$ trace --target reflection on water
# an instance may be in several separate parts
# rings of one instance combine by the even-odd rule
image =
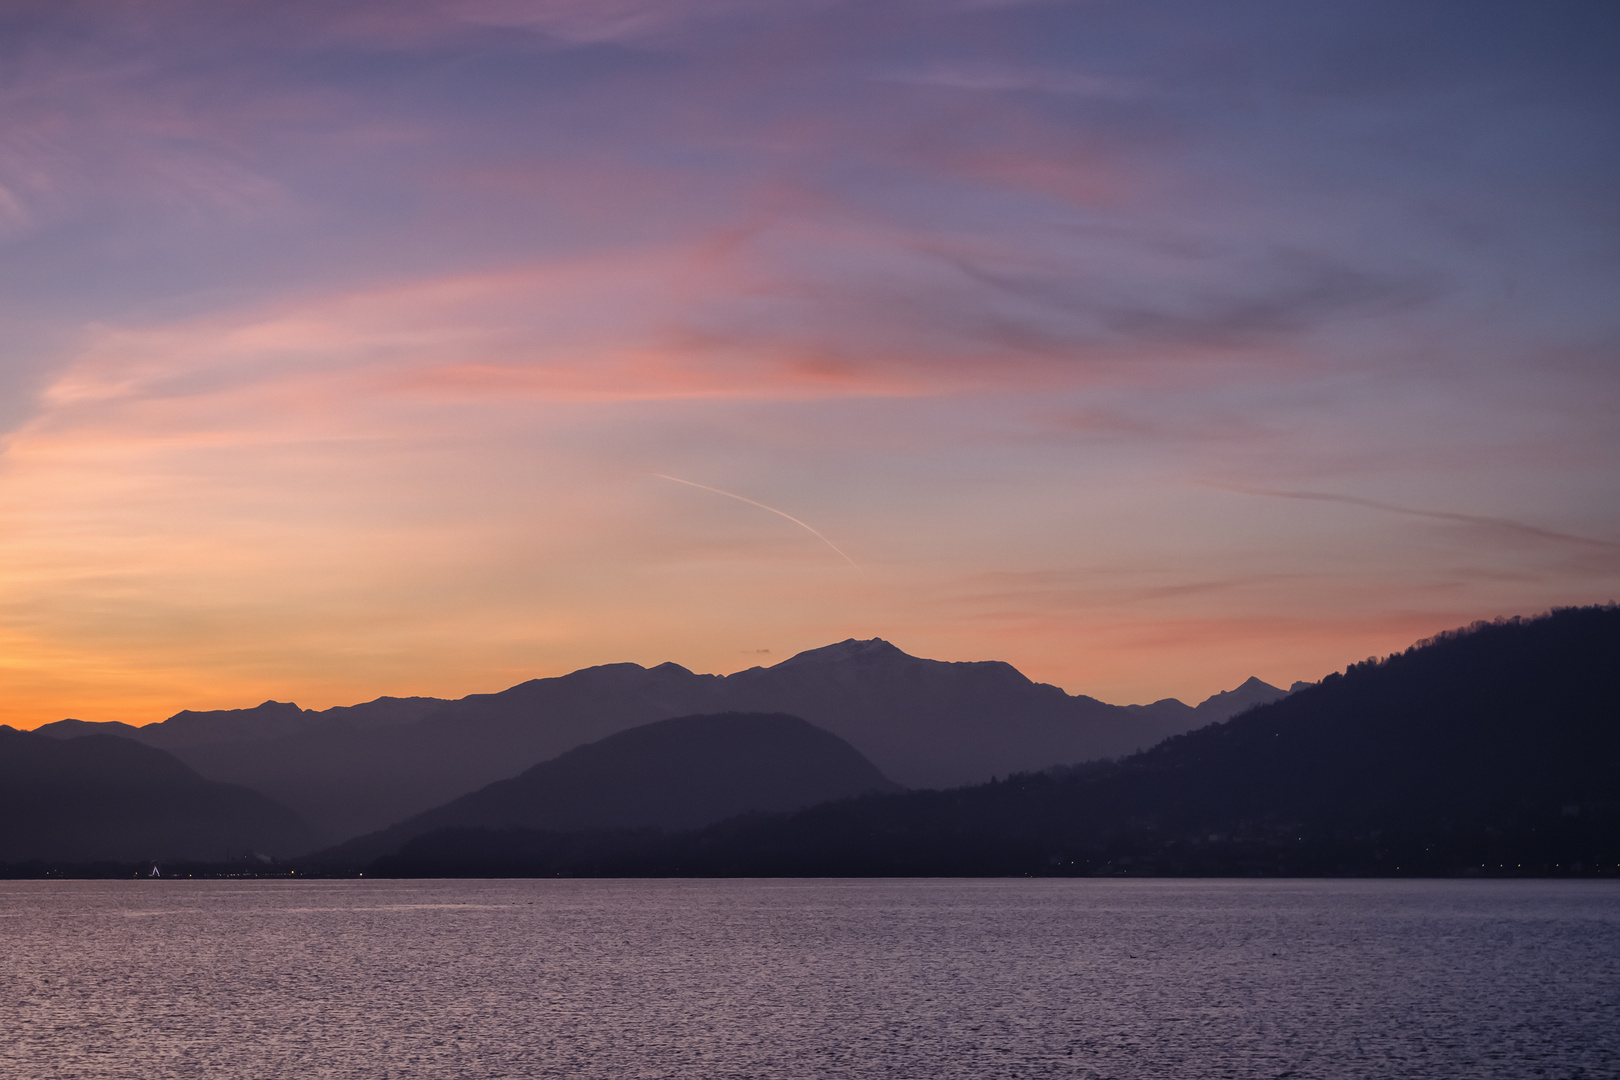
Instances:
[[[1620,882],[830,881],[361,881],[336,882],[0,882],[0,1074],[9,1077],[943,1077],[1616,1077],[1620,1065]]]

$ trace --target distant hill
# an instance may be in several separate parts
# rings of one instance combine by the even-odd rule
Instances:
[[[1193,708],[1172,699],[1143,706],[1115,706],[1032,681],[1002,662],[950,663],[912,657],[883,640],[842,642],[727,676],[695,674],[677,665],[610,664],[453,701],[384,698],[365,704],[316,712],[270,701],[252,709],[181,713],[160,724],[138,728],[116,725],[116,732],[171,751],[206,777],[251,787],[297,810],[331,842],[379,829],[617,731],[677,716],[738,711],[790,713],[846,740],[890,778],[910,787],[953,786],[1019,771],[1130,753],[1284,691],[1255,680]],[[45,735],[70,738],[109,726],[65,720],[39,729]]]
[[[371,836],[348,842],[327,858],[338,862],[364,860],[392,851],[416,836],[448,827],[522,827],[563,831],[636,828],[691,829],[751,811],[786,811],[862,794],[900,790],[848,743],[795,717],[781,714],[727,713],[676,718],[637,727],[573,750]]]
[[[268,855],[291,855],[308,851],[314,835],[295,813],[250,790],[204,779],[169,753],[126,739],[102,735],[62,740],[0,726],[0,862],[16,863],[37,860],[68,862],[194,859],[219,860],[252,852]]]
[[[118,722],[91,722],[75,719],[61,720],[36,729],[38,733],[57,738],[71,738],[91,734],[109,734],[133,739],[168,751],[189,750],[210,745],[262,743],[320,728],[340,726],[348,730],[370,731],[407,724],[426,716],[451,702],[440,699],[383,697],[360,705],[334,707],[323,711],[305,710],[291,702],[266,701],[252,708],[200,711],[184,710],[155,725],[136,726]]]
[[[1033,774],[973,787],[872,797],[769,818],[738,820],[670,838],[633,834],[595,838],[529,831],[444,833],[422,837],[373,869],[394,873],[841,874],[1209,873],[1214,874],[1620,873],[1620,608],[1561,610],[1543,618],[1482,625],[1444,635],[1381,661],[1359,664],[1286,698],[1177,738],[1118,763]]]

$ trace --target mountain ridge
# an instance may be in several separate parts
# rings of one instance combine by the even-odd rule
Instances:
[[[317,712],[274,701],[247,709],[180,713],[166,722],[117,732],[174,753],[204,776],[253,788],[298,811],[332,842],[382,828],[617,731],[676,716],[727,712],[788,713],[847,740],[888,777],[909,787],[948,787],[1015,772],[1130,753],[1214,718],[1210,710],[1243,705],[1220,694],[1194,707],[1172,699],[1146,706],[1116,706],[1031,680],[1003,661],[947,662],[914,657],[883,639],[851,639],[796,654],[777,664],[724,675],[698,674],[671,662],[648,668],[629,663],[599,665],[459,699],[387,698]],[[48,737],[77,737],[99,727],[82,721],[62,721],[36,729]]]

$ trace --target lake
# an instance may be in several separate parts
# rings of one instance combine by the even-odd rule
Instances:
[[[19,1078],[317,1077],[890,1078],[1099,1077],[1113,1078],[1310,1077],[1560,1078],[1620,1076],[1620,881],[821,880],[587,881],[0,881],[0,1075]]]

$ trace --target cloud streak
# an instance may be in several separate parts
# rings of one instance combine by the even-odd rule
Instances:
[[[1246,494],[1285,499],[1334,503],[1373,509],[1388,513],[1475,526],[1531,539],[1599,551],[1620,553],[1620,542],[1582,536],[1548,529],[1508,518],[1418,508],[1374,499],[1322,492],[1273,490],[1214,484],[1209,486]]]

